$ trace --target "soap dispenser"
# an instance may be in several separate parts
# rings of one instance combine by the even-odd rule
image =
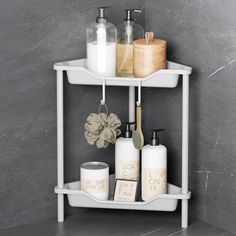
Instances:
[[[117,29],[118,33],[118,37],[117,38],[118,42],[117,47],[117,62],[116,64],[117,76],[124,77],[133,77],[133,41],[137,39],[144,38],[144,31],[143,27],[135,23],[132,14],[135,13],[141,13],[141,9],[126,9],[126,16],[122,24],[118,25]]]
[[[105,14],[105,10],[109,7],[98,7],[98,16],[96,19],[96,23],[91,24],[86,30],[87,52],[87,66],[88,70],[97,75],[107,77],[114,77],[116,74],[116,52],[117,32],[116,27],[111,23],[109,23]]]
[[[116,179],[127,179],[132,180],[139,181],[140,173],[140,158],[139,156],[140,152],[134,147],[132,139],[132,133],[130,127],[135,122],[127,122],[129,123],[125,123],[125,128],[123,133],[123,137],[118,138],[116,141],[115,146],[115,173]]]
[[[158,132],[163,131],[165,130],[161,129],[155,129],[157,130],[152,130],[152,138],[151,136],[149,145],[144,146],[142,150],[142,198],[145,202],[146,201],[154,197],[159,194],[166,194],[167,192],[167,150],[165,146],[160,144],[160,142],[158,136]]]

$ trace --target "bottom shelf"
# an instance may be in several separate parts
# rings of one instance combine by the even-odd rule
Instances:
[[[113,201],[113,192],[115,184],[115,176],[110,174],[110,195],[109,199],[112,200],[102,201],[97,199],[85,192],[81,190],[80,185],[80,181],[73,182],[65,184],[63,189],[59,189],[56,185],[55,189],[55,193],[60,194],[67,194],[68,198],[69,204],[74,207],[100,208],[120,209],[139,210],[163,211],[175,211],[177,207],[178,201],[180,199],[189,199],[191,195],[191,192],[188,192],[188,194],[182,194],[182,189],[179,187],[168,183],[168,194],[161,194],[152,199],[144,202],[140,201],[132,202],[117,202]]]

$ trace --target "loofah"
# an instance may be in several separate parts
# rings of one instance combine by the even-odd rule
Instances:
[[[116,140],[116,137],[121,134],[121,132],[118,128],[121,126],[121,122],[119,118],[116,114],[112,113],[111,112],[108,116],[106,113],[91,113],[88,117],[86,122],[84,126],[85,130],[85,137],[87,141],[90,145],[92,145],[96,144],[97,148],[99,149],[103,148],[107,148],[110,144],[114,144]]]

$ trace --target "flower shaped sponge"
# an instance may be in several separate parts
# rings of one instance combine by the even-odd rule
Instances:
[[[85,137],[87,141],[90,145],[92,145],[96,144],[97,148],[99,149],[103,148],[107,148],[110,144],[114,144],[116,140],[116,137],[120,135],[121,133],[122,132],[118,129],[121,125],[121,122],[119,118],[116,114],[112,113],[108,115],[104,113],[91,113],[88,117],[86,122],[84,126],[85,130]]]

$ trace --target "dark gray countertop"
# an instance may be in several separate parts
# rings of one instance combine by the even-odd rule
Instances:
[[[150,212],[113,210],[89,209],[85,209],[78,214],[67,217],[64,223],[57,223],[55,219],[32,224],[24,225],[0,231],[0,236],[68,236],[94,236],[92,235],[101,236],[147,236],[145,235],[152,236],[156,235],[161,236],[175,236],[173,235],[184,236],[228,236],[233,234],[200,221],[192,220],[188,229],[183,230],[180,226],[180,213]]]

